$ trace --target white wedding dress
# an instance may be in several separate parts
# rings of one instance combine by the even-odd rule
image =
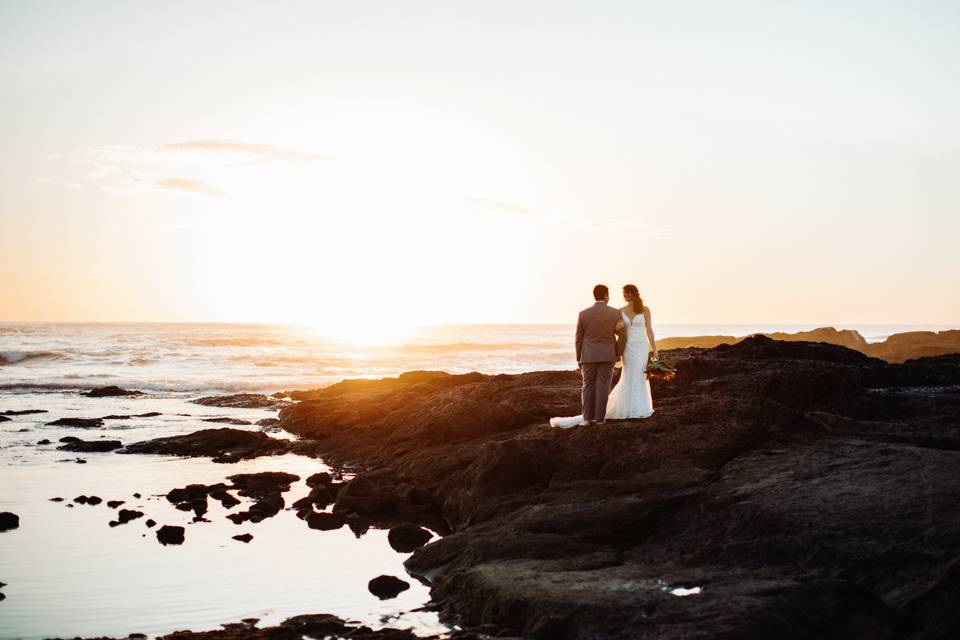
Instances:
[[[627,330],[627,339],[623,359],[622,373],[618,382],[609,395],[605,419],[620,419],[647,418],[654,413],[650,385],[646,373],[649,355],[649,342],[646,332],[644,314],[637,314],[632,323],[626,314],[621,311]],[[582,415],[570,417],[559,417],[551,418],[550,423],[552,427],[567,428],[584,424]]]

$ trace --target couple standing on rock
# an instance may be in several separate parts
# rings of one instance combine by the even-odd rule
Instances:
[[[653,413],[651,390],[646,371],[651,346],[654,360],[659,359],[653,334],[649,308],[644,305],[636,286],[631,284],[623,286],[623,294],[626,305],[618,310],[609,306],[609,290],[605,285],[597,284],[593,290],[595,304],[580,312],[577,325],[575,343],[577,359],[582,376],[582,415],[550,419],[551,426],[562,428],[605,423],[607,419],[647,418]],[[614,365],[622,357],[622,372],[617,386],[610,392]]]

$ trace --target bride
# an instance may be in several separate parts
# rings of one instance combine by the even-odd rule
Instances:
[[[659,358],[652,328],[650,309],[644,305],[637,287],[631,283],[623,286],[623,294],[626,304],[620,309],[623,323],[627,328],[627,340],[623,358],[622,372],[619,381],[610,394],[604,419],[622,419],[645,418],[651,416],[654,412],[649,381],[646,374],[646,369],[651,349],[655,360]],[[579,415],[573,417],[551,418],[550,423],[553,427],[567,428],[584,424],[583,417]]]

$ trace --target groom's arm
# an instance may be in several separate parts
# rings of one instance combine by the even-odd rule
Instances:
[[[578,317],[576,330],[575,345],[576,357],[578,364],[580,363],[584,338],[583,317],[581,313]]]
[[[616,354],[618,358],[622,356],[626,348],[627,336],[627,327],[623,322],[619,321],[618,322],[615,329],[616,337]]]

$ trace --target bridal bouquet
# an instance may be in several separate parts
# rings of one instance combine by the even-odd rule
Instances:
[[[676,374],[676,369],[670,366],[658,359],[651,359],[647,367],[645,372],[647,375],[648,379],[669,380],[673,378]]]

